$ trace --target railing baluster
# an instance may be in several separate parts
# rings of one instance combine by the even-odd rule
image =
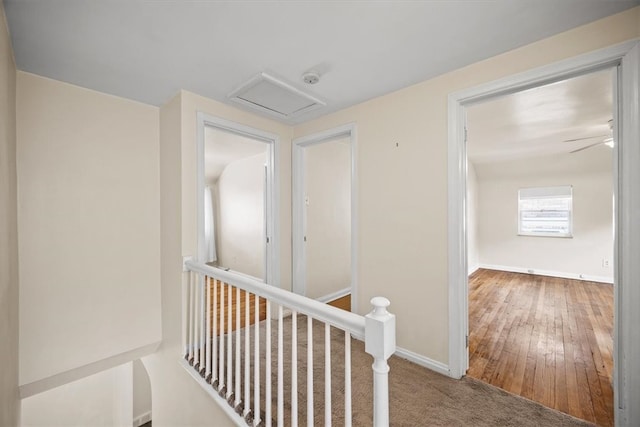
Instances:
[[[246,417],[250,410],[250,328],[250,293],[245,290],[245,338],[244,353],[245,357],[244,362],[244,406],[243,417]]]
[[[307,426],[314,426],[314,408],[313,403],[314,399],[313,380],[313,320],[311,316],[307,316]]]
[[[283,394],[284,386],[284,370],[283,361],[284,357],[283,346],[283,309],[282,305],[278,305],[278,324],[277,361],[277,426],[282,427],[284,422],[284,392]]]
[[[224,348],[225,344],[224,340],[225,322],[225,292],[227,285],[221,281],[220,284],[220,315],[219,338],[220,336],[219,345],[219,368],[218,389],[221,394],[224,390],[225,384],[225,375],[224,377],[225,369],[225,353]]]
[[[233,394],[233,368],[232,364],[233,362],[232,358],[233,353],[232,340],[232,334],[233,324],[232,326],[233,287],[228,283],[227,308],[227,367],[226,398],[229,399]]]
[[[239,407],[241,400],[240,379],[241,365],[241,320],[241,292],[240,288],[236,288],[236,301],[235,305],[236,315],[236,340],[235,347],[236,351],[235,356],[235,388],[234,395],[235,393],[234,407]]]
[[[260,304],[260,299],[256,294],[255,299],[255,304],[254,321],[255,325],[254,340],[254,404],[253,425],[256,426],[261,422],[260,405],[260,345],[259,334],[260,312],[259,306]]]
[[[205,315],[206,319],[206,356],[205,377],[206,381],[211,382],[211,315],[211,282],[214,281],[206,276],[205,275],[206,297]]]
[[[193,314],[194,320],[194,358],[193,365],[196,370],[199,370],[200,357],[199,344],[200,335],[199,332],[200,326],[199,321],[200,305],[199,296],[200,298],[199,278],[200,274],[196,274],[194,282],[194,310]]]
[[[212,329],[212,342],[212,377],[211,384],[213,385],[217,384],[215,382],[218,378],[218,370],[217,372],[218,358],[217,348],[218,332],[217,326],[218,322],[217,320],[218,312],[218,280],[213,278],[213,287],[212,291],[213,295],[212,312],[213,310],[212,316],[213,320]]]
[[[296,427],[300,424],[298,372],[298,314],[307,315],[307,355],[306,420],[301,421],[310,427],[315,425],[314,392],[313,316],[325,319],[324,408],[324,426],[332,426],[332,325],[344,332],[344,425],[349,427],[353,425],[352,361],[352,334],[365,334],[365,351],[373,356],[374,392],[373,427],[388,427],[388,359],[395,350],[395,316],[385,311],[390,301],[380,297],[372,299],[373,311],[364,317],[341,313],[299,296],[293,297],[281,290],[268,287],[240,276],[214,270],[204,265],[187,261],[188,272],[182,288],[182,330],[181,345],[183,356],[227,401],[246,420],[251,420],[253,425],[269,427],[273,424],[283,427],[285,419],[285,382],[291,380],[290,409],[290,427]],[[285,338],[285,307],[291,307],[291,373],[285,372]],[[272,317],[271,304],[278,304],[277,331],[271,331],[277,316]],[[260,333],[265,333],[262,355],[260,351]],[[251,333],[254,333],[253,358],[251,360]],[[266,314],[266,321],[261,332],[260,318]],[[277,333],[277,344],[272,342],[272,333]],[[264,375],[260,376],[261,364],[265,366]],[[255,310],[253,319],[250,312],[253,306]],[[274,379],[272,363],[277,371]],[[256,323],[252,331],[251,319]],[[276,395],[273,403],[274,386]],[[254,389],[252,406],[252,385]],[[252,294],[255,305],[251,303]]]
[[[185,358],[188,358],[189,350],[189,309],[190,311],[189,302],[189,293],[190,279],[192,272],[187,272],[187,282],[183,284],[181,288],[182,308],[182,337],[181,335],[183,354],[181,355]]]
[[[292,350],[291,359],[292,363],[291,374],[291,427],[298,427],[298,410],[297,369],[298,371],[297,362],[297,312],[292,310],[292,324],[291,329],[292,333],[291,346]]]
[[[200,363],[199,370],[200,374],[204,377],[205,369],[206,342],[205,325],[205,311],[206,303],[205,299],[206,293],[205,294],[206,275],[199,275],[198,285],[200,289],[200,313],[198,321],[199,321],[200,343]]]
[[[194,277],[196,273],[190,272],[188,275],[189,301],[189,341],[188,348],[189,346],[188,359],[189,363],[193,365],[194,349],[194,324],[195,320],[194,313],[195,304],[194,297],[195,299],[194,290]]]
[[[352,423],[352,410],[351,387],[351,335],[349,331],[345,331],[345,397],[345,411],[344,409],[345,417],[345,427],[351,427]]]
[[[331,352],[330,329],[330,325],[325,323],[325,427],[331,427],[331,416],[332,412],[331,403]]]
[[[265,347],[265,420],[264,420],[266,427],[270,427],[272,425],[271,412],[272,405],[271,398],[271,388],[272,384],[271,369],[271,310],[270,301],[266,300],[266,318],[265,327],[266,325],[265,338],[266,342]]]

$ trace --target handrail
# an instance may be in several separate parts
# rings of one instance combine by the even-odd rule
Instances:
[[[232,284],[236,287],[284,306],[295,308],[297,312],[307,315],[323,322],[352,333],[357,336],[364,337],[365,331],[365,317],[295,294],[264,283],[241,274],[230,271],[226,271],[191,260],[187,260],[184,265],[188,270],[198,273]]]

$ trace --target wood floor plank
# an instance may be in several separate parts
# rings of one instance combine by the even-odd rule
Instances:
[[[470,364],[467,375],[536,401],[544,405],[603,426],[613,426],[613,390],[611,385],[613,366],[613,287],[606,284],[480,269],[469,277],[469,350]]]

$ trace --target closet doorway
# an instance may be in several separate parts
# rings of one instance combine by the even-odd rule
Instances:
[[[355,155],[355,127],[351,125],[293,140],[293,292],[324,302],[340,300],[353,311],[356,306],[355,286],[356,282],[355,265],[356,254],[355,235]]]

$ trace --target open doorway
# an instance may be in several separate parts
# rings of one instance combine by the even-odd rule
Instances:
[[[277,143],[277,137],[262,131],[210,116],[198,114],[198,259],[214,267],[240,273],[270,284],[278,284],[277,241],[277,203],[275,163]]]
[[[206,255],[205,261],[215,267],[242,273],[264,281],[266,272],[266,179],[267,143],[232,133],[214,127],[206,126],[205,131],[205,195],[204,195]]]
[[[582,419],[602,425],[613,425],[613,403],[614,243],[613,100],[616,67],[489,99],[467,107],[467,257],[470,274],[468,299],[469,325],[469,376]]]
[[[640,357],[636,325],[640,324],[640,312],[636,307],[640,297],[640,287],[636,286],[640,271],[640,264],[634,261],[640,251],[640,232],[636,213],[640,205],[640,171],[637,167],[640,162],[640,116],[636,113],[640,95],[640,45],[636,39],[615,46],[584,54],[559,62],[449,94],[448,133],[449,137],[448,174],[448,211],[449,343],[448,372],[451,377],[460,378],[465,375],[468,367],[468,316],[467,217],[467,166],[465,118],[465,109],[472,104],[496,97],[559,81],[598,70],[615,67],[613,134],[615,142],[613,149],[614,173],[614,306],[613,355],[614,361],[613,380],[614,416],[617,424],[624,425],[638,424],[640,407],[634,403],[640,393],[640,368],[636,362]]]
[[[294,208],[293,227],[294,256],[293,260],[294,272],[293,291],[300,294],[351,311],[355,305],[355,224],[354,163],[355,131],[354,126],[346,126],[295,140],[293,144],[293,204]]]

